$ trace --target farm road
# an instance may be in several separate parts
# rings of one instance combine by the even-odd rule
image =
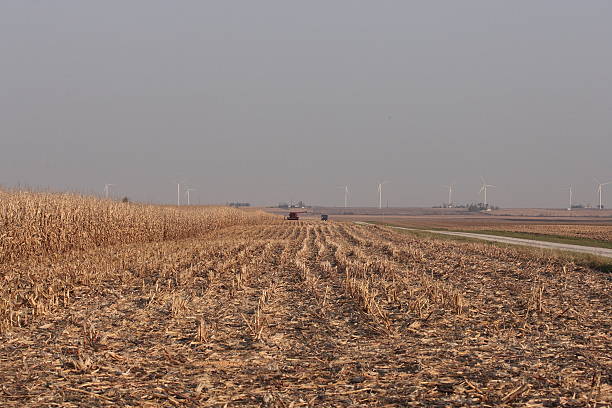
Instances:
[[[464,237],[489,241],[526,246],[549,249],[577,252],[612,258],[612,249],[575,245],[525,239],[519,238],[496,236],[478,233],[458,232],[452,231],[426,230],[394,226],[390,226],[391,228],[412,231],[419,231],[438,234]],[[368,224],[364,222],[356,222],[359,224]]]

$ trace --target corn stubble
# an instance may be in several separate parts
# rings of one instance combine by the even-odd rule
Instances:
[[[75,196],[10,192],[1,197],[2,216],[0,310],[0,405],[5,406],[170,406],[396,406],[417,404],[444,406],[604,406],[610,403],[610,282],[607,276],[555,258],[541,258],[509,249],[480,244],[414,238],[380,227],[308,221],[288,222],[266,214],[222,208],[181,209],[122,204]]]

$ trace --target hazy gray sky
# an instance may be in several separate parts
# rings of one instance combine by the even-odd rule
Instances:
[[[198,189],[193,198],[211,204],[237,200],[269,205],[292,199],[328,205],[342,205],[343,193],[337,186],[349,184],[352,205],[377,205],[377,179],[391,180],[384,195],[392,206],[432,205],[444,202],[447,192],[441,185],[456,182],[456,201],[477,201],[480,175],[499,187],[490,191],[490,202],[503,206],[565,206],[568,184],[574,184],[576,201],[595,203],[595,176],[612,182],[612,0],[439,1],[317,1],[155,1],[149,0],[59,1],[3,0],[0,4],[0,184],[101,192],[105,183],[117,183],[118,193],[139,200],[174,203],[178,178]],[[606,192],[607,203],[612,207],[612,190]]]

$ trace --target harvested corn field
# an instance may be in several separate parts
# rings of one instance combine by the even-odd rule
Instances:
[[[74,251],[51,264],[34,259],[2,265],[2,336],[0,344],[0,401],[3,406],[311,406],[391,406],[414,405],[443,406],[592,406],[610,404],[610,327],[612,311],[609,276],[552,258],[528,258],[525,254],[482,244],[449,242],[401,235],[384,228],[343,223],[300,222],[279,224],[275,221],[216,229],[196,238],[110,246],[87,251]]]
[[[612,219],[604,218],[597,220],[593,218],[576,219],[571,223],[569,217],[556,219],[537,218],[533,219],[523,218],[506,218],[491,216],[435,217],[437,216],[421,217],[391,217],[384,218],[383,222],[390,224],[409,228],[483,232],[489,231],[496,232],[511,232],[563,238],[576,238],[580,240],[601,241],[605,244],[612,243]],[[381,222],[381,220],[362,216],[342,217],[348,220]]]
[[[603,241],[612,242],[612,225],[608,225],[556,224],[504,224],[496,226],[489,225],[477,226],[471,226],[466,230],[497,231],[504,231],[524,233],[565,237],[571,237]]]

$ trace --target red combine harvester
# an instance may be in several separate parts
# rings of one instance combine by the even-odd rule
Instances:
[[[289,212],[289,215],[286,217],[284,218],[287,220],[299,220],[299,218],[298,214],[305,213],[308,211],[302,211],[300,212]]]

